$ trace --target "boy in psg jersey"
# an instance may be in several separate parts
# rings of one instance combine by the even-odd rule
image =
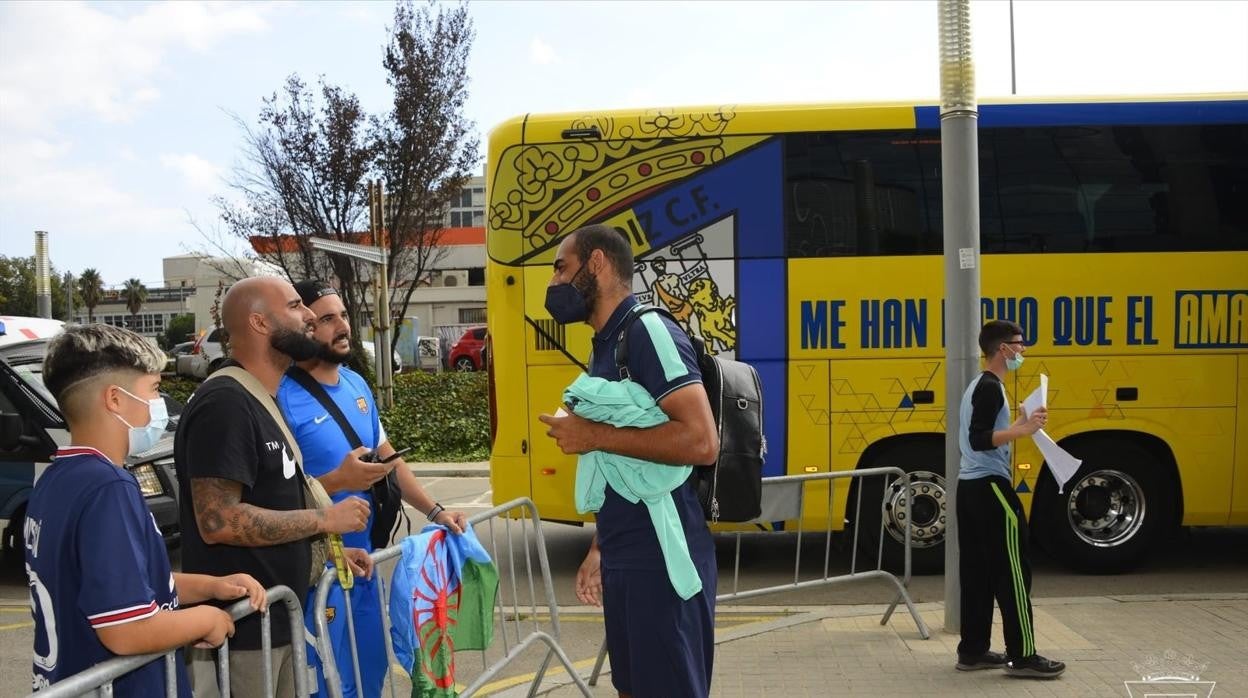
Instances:
[[[162,435],[169,418],[158,388],[166,357],[146,340],[130,330],[99,324],[69,326],[49,343],[42,378],[66,417],[72,438],[37,482],[29,501],[24,530],[26,562],[35,626],[32,687],[35,692],[114,656],[158,652],[190,644],[215,648],[234,632],[233,622],[226,612],[209,604],[180,609],[180,604],[248,597],[257,611],[266,605],[265,589],[249,575],[215,576],[172,573],[164,542],[133,475],[121,466],[128,455],[150,450]],[[165,661],[156,661],[118,679],[113,686],[117,696],[165,695]],[[189,698],[191,692],[180,655],[175,663],[179,695]]]

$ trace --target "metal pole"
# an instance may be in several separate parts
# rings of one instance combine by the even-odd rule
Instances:
[[[74,323],[74,277],[70,272],[66,272],[63,281],[65,288],[65,323]]]
[[[1009,18],[1010,40],[1010,55],[1011,77],[1011,95],[1017,95],[1016,82],[1015,40],[1014,21],[1014,0],[1009,0]]]
[[[377,303],[378,314],[376,351],[378,386],[381,409],[389,409],[393,402],[393,370],[391,358],[389,294],[388,261],[387,249],[384,240],[385,225],[383,201],[383,184],[379,181],[372,186],[372,207],[374,227],[374,243],[381,253],[381,262],[379,266],[379,283]]]
[[[977,116],[971,43],[969,0],[940,0],[941,138],[945,295],[944,319],[946,374],[946,487],[951,505],[947,513],[945,556],[945,631],[960,633],[960,559],[957,541],[958,524],[956,514],[957,483],[960,461],[958,435],[961,428],[959,413],[961,395],[979,368],[977,341],[980,315],[979,228]]]
[[[50,277],[50,263],[49,256],[48,235],[47,231],[35,231],[35,246],[34,265],[36,292],[37,310],[38,318],[52,319]]]

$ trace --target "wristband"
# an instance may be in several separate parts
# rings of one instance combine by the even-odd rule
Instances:
[[[431,509],[427,515],[427,520],[431,522],[435,521],[438,515],[446,510],[441,504],[435,502],[435,506]]]

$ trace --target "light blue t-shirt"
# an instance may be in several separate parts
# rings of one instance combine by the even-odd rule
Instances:
[[[1011,480],[1012,442],[994,448],[991,444],[992,433],[1010,428],[1010,413],[1004,386],[994,373],[985,371],[968,386],[962,397],[960,405],[960,417],[961,429],[959,434],[960,458],[959,480],[965,480],[996,476]]]
[[[313,395],[288,376],[283,376],[277,395],[279,406],[290,427],[303,455],[303,468],[310,477],[319,477],[337,468],[352,447],[336,421]],[[337,385],[322,385],[345,416],[364,446],[375,450],[386,438],[380,424],[374,397],[366,382],[359,374],[344,366],[339,368],[339,381]],[[369,539],[372,522],[372,513],[365,531],[343,534],[345,546],[372,550]],[[342,491],[330,496],[336,502],[351,496],[361,497],[372,504],[368,491]]]

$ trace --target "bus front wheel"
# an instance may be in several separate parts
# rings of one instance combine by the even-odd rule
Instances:
[[[1097,441],[1070,446],[1073,454],[1085,461],[1059,494],[1051,473],[1046,469],[1038,484],[1031,518],[1033,534],[1045,549],[1069,567],[1088,573],[1118,573],[1139,565],[1174,521],[1174,499],[1166,494],[1176,489],[1167,485],[1168,478],[1155,455],[1139,444],[1129,440]]]
[[[874,567],[877,556],[882,554],[884,568],[899,574],[904,571],[905,527],[910,526],[911,569],[913,574],[938,574],[943,572],[945,541],[950,503],[945,485],[943,439],[912,439],[887,446],[864,467],[898,467],[911,474],[908,488],[900,478],[891,480],[885,489],[884,478],[878,476],[864,478],[860,481],[861,509],[857,522],[858,560],[860,569]],[[881,532],[883,544],[880,550]]]

